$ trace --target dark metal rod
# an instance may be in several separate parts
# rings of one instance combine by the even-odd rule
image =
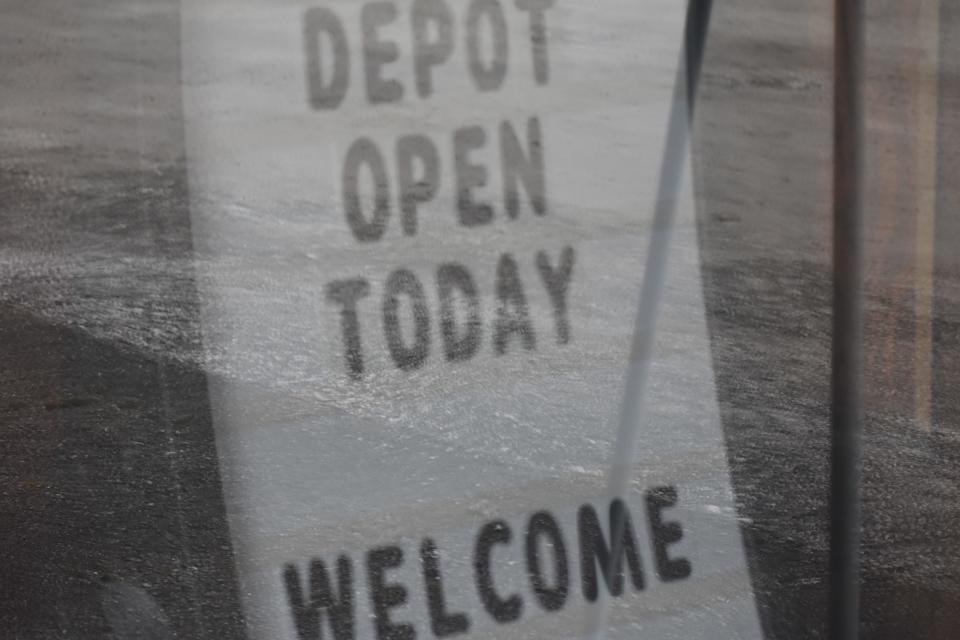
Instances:
[[[863,152],[864,0],[835,0],[834,173],[833,179],[834,265],[831,426],[830,558],[829,637],[833,640],[855,640],[859,633],[859,556],[861,523],[860,496],[863,409],[862,400],[863,360]]]
[[[650,368],[652,362],[656,322],[660,306],[682,178],[687,161],[694,110],[713,0],[689,0],[685,20],[684,39],[675,81],[657,189],[649,247],[646,259],[626,378],[618,433],[608,483],[608,493],[611,498],[622,498],[629,490],[638,435],[643,419]],[[614,514],[610,525],[612,548],[608,570],[613,576],[625,528],[624,511]],[[603,637],[606,617],[605,600],[587,618],[585,637],[595,640]]]
[[[713,0],[690,0],[686,14],[684,40],[676,77],[659,176],[650,237],[641,287],[619,421],[619,429],[611,467],[608,490],[612,497],[621,497],[629,485],[633,470],[633,461],[638,433],[644,416],[650,366],[652,362],[656,327],[665,280],[682,179],[685,170],[697,89]]]

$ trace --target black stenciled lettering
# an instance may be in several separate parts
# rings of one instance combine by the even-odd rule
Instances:
[[[467,11],[467,49],[470,72],[476,87],[481,91],[494,91],[500,89],[506,76],[509,51],[507,25],[502,6],[498,0],[472,0]],[[492,60],[486,65],[482,59],[481,32],[481,21],[483,17],[490,30],[492,45]]]
[[[474,557],[474,565],[476,585],[480,599],[486,611],[499,623],[508,623],[516,620],[520,617],[523,607],[523,602],[519,595],[514,594],[506,598],[499,596],[495,589],[491,565],[491,555],[494,545],[509,545],[512,535],[509,526],[505,521],[499,520],[485,524],[480,530],[475,544]]]
[[[665,486],[652,489],[646,493],[646,502],[657,575],[664,583],[688,578],[691,574],[691,563],[685,558],[670,558],[668,546],[678,542],[683,538],[683,532],[681,526],[678,522],[664,522],[662,511],[677,504],[677,492],[674,486]]]
[[[479,295],[473,278],[467,268],[459,264],[451,263],[442,265],[437,269],[437,282],[439,301],[441,330],[446,358],[450,361],[461,361],[471,359],[479,348],[482,332]],[[467,317],[458,329],[457,316],[454,305],[455,297],[459,297],[467,303]],[[461,296],[455,296],[455,292],[459,292]]]
[[[426,538],[422,542],[420,551],[432,631],[437,638],[442,638],[460,634],[467,632],[469,628],[469,619],[465,613],[447,613],[439,562],[439,554],[433,539]]]
[[[423,365],[429,352],[430,340],[430,320],[425,293],[421,283],[413,273],[405,269],[399,269],[390,274],[385,285],[383,301],[383,318],[386,341],[392,357],[397,367],[404,370],[413,370]],[[398,313],[399,309],[399,298],[402,294],[410,299],[414,328],[414,341],[410,347],[405,344]]]
[[[414,47],[414,63],[415,79],[418,95],[422,98],[429,97],[433,91],[432,67],[441,65],[449,60],[454,48],[453,23],[452,13],[444,0],[414,0],[411,9],[411,13]],[[437,35],[432,40],[430,34],[432,28]]]
[[[358,278],[331,282],[326,286],[326,297],[328,301],[341,305],[341,323],[346,364],[349,375],[354,378],[361,378],[364,368],[357,305],[359,300],[369,295],[370,286],[366,280]]]
[[[388,178],[384,160],[376,144],[368,138],[360,138],[353,143],[347,153],[343,168],[342,179],[342,189],[346,219],[355,238],[361,242],[372,242],[380,240],[384,233],[390,214],[389,189]],[[374,189],[374,207],[372,219],[366,221],[362,208],[359,184],[361,170],[364,166],[369,171]]]
[[[526,350],[535,350],[535,333],[529,316],[526,299],[519,275],[517,264],[510,254],[503,254],[497,266],[496,293],[499,301],[498,314],[494,331],[494,344],[497,355],[505,354],[509,338],[514,334],[520,335]]]
[[[570,337],[567,298],[575,260],[575,253],[573,247],[566,247],[561,251],[560,263],[555,270],[551,265],[547,253],[543,251],[538,252],[536,259],[538,269],[553,306],[557,337],[557,343],[561,345],[569,343]]]
[[[629,513],[623,501],[616,499],[610,503],[610,525],[611,537],[618,529],[622,534],[618,539],[612,540],[609,548],[605,540],[596,511],[588,504],[581,507],[578,513],[578,530],[580,541],[581,573],[582,588],[585,599],[590,602],[596,601],[599,593],[597,571],[598,564],[609,594],[619,597],[623,592],[624,579],[623,570],[623,557],[626,556],[634,588],[639,591],[645,588],[641,562]]]
[[[305,599],[300,573],[294,564],[286,564],[284,571],[285,589],[292,613],[299,640],[321,640],[323,636],[322,629],[323,613],[326,612],[332,634],[334,640],[352,640],[354,636],[354,616],[352,574],[352,564],[347,556],[339,556],[337,563],[337,594],[334,593],[326,568],[322,560],[315,559],[310,562],[309,573],[308,599]]]
[[[490,204],[474,202],[472,189],[485,186],[489,175],[485,166],[472,164],[470,160],[470,152],[484,146],[486,142],[486,132],[481,126],[470,126],[455,130],[453,138],[457,197],[460,224],[469,227],[488,224],[493,220],[493,209]]]
[[[314,109],[321,110],[335,109],[341,105],[348,89],[349,77],[349,47],[342,23],[336,14],[327,8],[313,7],[306,10],[304,14],[303,28],[306,62],[308,95],[310,104]],[[321,34],[325,35],[329,43],[333,55],[332,64],[332,76],[326,83],[324,76],[324,63],[320,38]]]
[[[545,12],[555,4],[555,0],[516,0],[516,5],[519,10],[529,12],[530,25],[529,25],[533,59],[535,81],[540,85],[546,85],[549,81],[549,66],[547,34]]]
[[[384,78],[382,74],[383,67],[398,60],[399,56],[399,49],[396,43],[380,39],[379,29],[396,21],[398,14],[396,6],[391,2],[368,2],[361,10],[361,22],[364,45],[364,59],[367,97],[371,104],[391,103],[401,100],[403,96],[403,87],[398,80]]]
[[[399,138],[396,144],[398,183],[403,230],[406,235],[415,235],[418,228],[418,204],[431,200],[435,195],[440,181],[440,164],[438,152],[433,142],[425,135],[409,135]],[[419,165],[419,172],[415,170],[415,165]]]
[[[372,611],[374,615],[376,631],[378,640],[413,640],[416,635],[414,625],[407,623],[396,623],[391,620],[390,610],[403,605],[407,602],[407,590],[402,584],[386,582],[386,571],[400,567],[403,563],[403,552],[398,546],[387,546],[371,550],[367,556],[367,571]]]
[[[528,572],[535,596],[545,611],[556,611],[563,607],[568,597],[569,583],[568,561],[565,543],[559,526],[555,518],[549,512],[541,511],[531,517],[528,524],[526,539],[526,559]],[[543,538],[547,541],[553,560],[552,566],[553,584],[549,585],[544,575],[539,552],[540,546],[539,541]]]
[[[539,119],[534,117],[527,121],[527,149],[526,153],[512,125],[507,121],[502,122],[500,126],[501,156],[503,179],[505,210],[510,218],[517,218],[520,209],[519,182],[523,184],[534,212],[539,215],[545,215],[547,211],[544,159],[541,129]]]

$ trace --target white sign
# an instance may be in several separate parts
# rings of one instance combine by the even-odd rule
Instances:
[[[717,408],[700,281],[692,189],[684,183],[649,397],[632,486],[624,496],[605,497],[667,118],[683,30],[684,3],[667,0],[400,0],[394,1],[198,0],[183,4],[183,59],[191,197],[214,411],[229,517],[250,632],[253,640],[464,637],[582,637],[598,619],[607,637],[760,638],[734,507]],[[626,517],[622,538],[611,541],[610,520]]]

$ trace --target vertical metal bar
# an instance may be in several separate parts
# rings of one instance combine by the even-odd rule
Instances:
[[[833,251],[834,273],[831,427],[832,431],[830,514],[831,527],[829,568],[830,572],[829,633],[830,640],[853,640],[859,636],[860,473],[862,452],[863,302],[863,138],[864,0],[835,0],[834,168],[834,246]]]
[[[684,41],[680,55],[659,176],[649,245],[644,271],[627,372],[617,438],[608,483],[608,493],[611,498],[620,498],[627,492],[632,475],[637,439],[644,414],[650,367],[652,363],[656,323],[660,307],[677,208],[677,203],[689,147],[690,132],[712,5],[712,0],[689,0],[685,22]],[[587,620],[585,634],[587,638],[603,638],[607,604],[602,600]],[[615,562],[619,555],[625,524],[622,512],[610,525],[612,545],[609,574],[616,572]]]
[[[917,426],[926,431],[933,429],[932,402],[933,378],[933,324],[936,216],[938,193],[938,142],[940,62],[940,0],[928,0],[920,3],[916,39],[917,48],[915,73],[917,77],[916,98],[917,109],[916,134],[916,213],[914,248],[914,415]]]

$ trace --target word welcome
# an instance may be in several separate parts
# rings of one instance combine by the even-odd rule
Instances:
[[[523,530],[515,531],[505,519],[483,523],[474,536],[471,562],[473,587],[479,606],[488,620],[501,625],[520,621],[531,605],[546,613],[561,611],[575,594],[570,571],[573,560],[579,562],[579,591],[586,603],[596,602],[604,592],[615,598],[627,593],[627,581],[634,592],[646,590],[649,577],[629,508],[623,500],[610,501],[608,527],[603,527],[597,510],[590,503],[580,507],[576,516],[577,548],[568,551],[567,538],[557,518],[550,511],[538,511],[529,517]],[[440,550],[432,536],[421,539],[418,557],[425,599],[430,629],[421,629],[412,621],[395,618],[396,610],[408,606],[410,586],[390,577],[408,561],[401,546],[381,546],[365,552],[362,562],[374,636],[379,640],[412,640],[429,634],[440,639],[468,633],[477,621],[447,599]],[[346,554],[338,556],[332,568],[321,558],[312,559],[305,576],[296,564],[286,564],[281,576],[298,640],[320,640],[328,627],[334,640],[353,640],[357,635],[355,560]],[[683,540],[683,530],[680,522],[665,520],[664,510],[677,504],[676,488],[664,485],[645,492],[644,503],[655,576],[664,583],[690,578],[693,569],[688,559],[671,555],[671,546]],[[518,569],[524,572],[528,590],[526,594],[498,589]],[[524,567],[497,560],[504,548],[522,544]]]

